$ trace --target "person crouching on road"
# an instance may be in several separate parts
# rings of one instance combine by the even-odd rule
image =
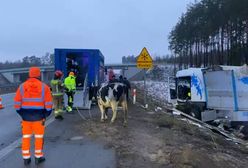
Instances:
[[[63,115],[62,117],[63,109],[63,97],[64,93],[63,92],[64,88],[64,84],[62,80],[63,74],[61,71],[57,70],[54,74],[54,78],[50,83],[52,91],[53,103],[54,107],[54,111],[55,119],[63,120]]]
[[[31,67],[29,71],[29,79],[20,85],[16,92],[14,99],[14,106],[17,112],[22,118],[22,135],[23,133],[22,142],[22,153],[25,165],[30,164],[31,160],[30,146],[30,142],[32,134],[34,133],[35,141],[35,163],[36,165],[40,163],[46,161],[42,151],[43,149],[43,140],[45,129],[45,119],[51,114],[53,105],[52,101],[52,97],[50,89],[47,85],[40,81],[40,77],[41,75],[39,67]]]
[[[66,107],[67,112],[72,112],[73,106],[74,96],[76,89],[76,78],[74,72],[70,72],[68,77],[64,79],[66,80],[64,81],[66,92],[68,98],[68,102],[67,109]]]

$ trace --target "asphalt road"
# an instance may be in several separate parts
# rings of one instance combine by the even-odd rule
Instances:
[[[89,139],[83,135],[78,132],[80,132],[76,126],[81,122],[85,122],[85,120],[76,112],[73,114],[64,114],[64,120],[60,121],[54,120],[52,116],[48,121],[49,125],[46,127],[44,151],[46,159],[47,161],[38,166],[38,167],[45,168],[83,168],[81,167],[90,168],[112,168],[116,167],[115,150],[107,148],[102,144],[97,144]],[[13,94],[6,95],[2,95],[3,101],[5,108],[0,111],[0,168],[22,168],[24,167],[22,158],[21,154],[20,141],[21,135],[20,118],[15,111],[13,107]],[[87,118],[88,116],[88,110],[80,112]],[[91,112],[95,114],[98,109],[97,107],[93,107]],[[32,163],[29,167],[36,167],[34,164],[34,158],[32,158]],[[80,100],[79,97],[74,100]]]
[[[13,107],[14,102],[13,101],[14,94],[7,94],[1,96],[3,100],[2,104],[3,104],[4,107],[5,108],[0,110],[0,150],[7,146],[17,139],[21,137],[21,131],[20,133],[21,128],[20,125],[21,119],[16,112]]]

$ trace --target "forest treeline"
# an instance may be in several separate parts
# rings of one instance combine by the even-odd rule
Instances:
[[[248,0],[202,0],[188,6],[187,12],[181,16],[178,22],[170,33],[169,38],[170,48],[175,55],[170,61],[178,63],[182,68],[193,67],[209,67],[215,65],[242,65],[248,63]]]
[[[154,64],[155,63],[164,64],[171,62],[173,62],[173,58],[169,58],[171,57],[167,55],[166,56],[152,55],[151,55],[153,59]],[[137,58],[138,56],[131,55],[129,56],[123,56],[122,59],[122,63],[125,64],[136,64],[137,60]]]
[[[46,53],[44,56],[40,57],[34,56],[36,55],[30,56],[25,56],[22,60],[14,61],[10,61],[0,62],[0,70],[6,69],[17,68],[21,68],[35,66],[42,66],[53,65],[54,63],[54,54]]]

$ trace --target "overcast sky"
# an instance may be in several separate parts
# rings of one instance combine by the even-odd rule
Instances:
[[[138,55],[144,46],[147,48],[151,55],[165,55],[170,53],[168,49],[168,35],[172,28],[177,22],[182,13],[186,11],[187,5],[195,0],[7,0],[5,1],[1,0],[0,5],[0,62],[8,60],[13,61],[32,55],[41,56],[48,52],[53,52],[54,48],[79,48],[100,49],[104,56],[106,63],[121,63],[121,56],[134,55]]]

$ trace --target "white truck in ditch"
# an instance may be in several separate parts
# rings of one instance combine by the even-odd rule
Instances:
[[[177,99],[176,103],[174,104],[177,108],[185,113],[189,114],[200,120],[207,122],[217,120],[221,120],[229,123],[231,127],[234,127],[242,125],[248,125],[248,68],[245,64],[244,66],[220,66],[213,68],[209,69],[199,68],[191,68],[183,70],[178,71],[176,75],[176,82],[174,90],[170,89],[171,91],[171,99]]]

